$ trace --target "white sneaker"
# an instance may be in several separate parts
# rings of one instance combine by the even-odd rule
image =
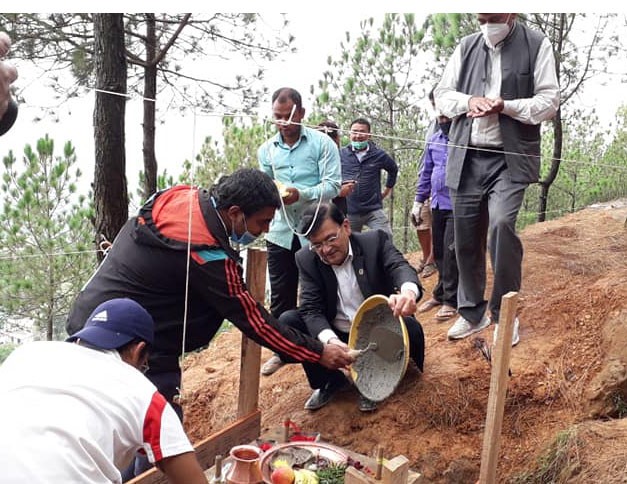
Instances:
[[[266,361],[263,365],[261,369],[261,374],[265,376],[271,375],[286,364],[281,359],[278,355],[274,354],[273,356]]]
[[[512,346],[516,346],[519,342],[520,338],[519,337],[519,318],[515,316],[514,323],[514,327],[512,337]],[[498,329],[499,325],[497,323],[495,326],[493,338],[493,344],[496,344]]]
[[[462,339],[467,337],[474,333],[478,332],[489,326],[491,322],[488,316],[484,315],[481,320],[478,324],[474,324],[468,321],[463,317],[461,316],[457,319],[452,327],[448,331],[447,335],[448,339]]]

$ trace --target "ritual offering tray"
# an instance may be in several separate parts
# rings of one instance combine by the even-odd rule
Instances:
[[[260,466],[264,482],[268,484],[273,484],[271,474],[278,468],[289,468],[296,473],[295,481],[310,484],[317,484],[318,479],[313,476],[321,473],[337,471],[343,473],[348,461],[348,455],[338,448],[325,443],[301,441],[302,442],[290,442],[278,445],[265,452],[261,458]]]

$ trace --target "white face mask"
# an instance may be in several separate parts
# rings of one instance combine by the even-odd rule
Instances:
[[[490,47],[494,48],[497,44],[505,39],[509,33],[510,29],[510,25],[507,23],[486,23],[480,26],[481,31],[485,41]]]

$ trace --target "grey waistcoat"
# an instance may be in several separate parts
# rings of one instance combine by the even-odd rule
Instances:
[[[504,100],[510,100],[534,97],[534,74],[537,55],[544,36],[540,33],[518,23],[503,45],[501,52],[501,67],[502,71],[501,96]],[[530,183],[538,181],[540,165],[540,125],[524,124],[506,115],[500,114],[499,121],[506,161],[511,180],[515,182]],[[461,39],[461,51],[462,63],[456,91],[476,96],[484,96],[485,84],[489,59],[486,45],[481,33],[476,33]],[[459,187],[463,165],[470,138],[472,119],[463,114],[453,119],[449,136],[450,141],[447,166],[446,185],[454,190]]]

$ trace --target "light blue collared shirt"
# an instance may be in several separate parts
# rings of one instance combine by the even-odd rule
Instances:
[[[339,194],[341,182],[341,167],[339,153],[336,145],[328,135],[306,127],[302,126],[299,140],[291,147],[284,143],[279,132],[258,149],[258,159],[260,169],[287,187],[296,187],[299,191],[299,200],[292,204],[278,210],[265,237],[268,241],[287,249],[291,249],[294,231],[298,231],[303,212],[310,202],[317,203],[321,197],[325,203]],[[306,245],[306,240],[301,236],[301,245]]]

